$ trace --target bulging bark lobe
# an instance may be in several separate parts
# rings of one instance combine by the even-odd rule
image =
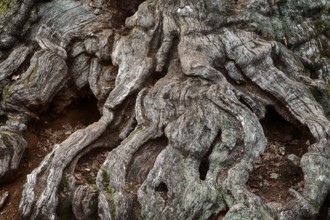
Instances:
[[[27,144],[22,133],[29,128],[29,121],[56,104],[53,100],[73,92],[76,98],[84,88],[90,87],[90,94],[96,97],[101,117],[98,121],[76,131],[60,144],[55,145],[39,166],[28,175],[22,194],[19,210],[23,219],[58,219],[68,211],[77,219],[150,219],[288,219],[315,219],[327,212],[327,198],[330,192],[329,88],[330,70],[330,3],[324,0],[282,1],[223,1],[207,0],[179,1],[149,0],[143,1],[73,1],[69,0],[27,1],[13,1],[3,13],[0,9],[1,33],[0,87],[2,91],[1,109],[8,120],[0,128],[0,182],[14,177]],[[304,185],[302,191],[288,189],[288,201],[266,201],[250,190],[247,184],[255,163],[268,146],[264,130],[260,122],[270,107],[298,129],[306,129],[314,141],[302,155],[291,155],[296,161],[296,166],[303,171]],[[75,169],[81,158],[97,148],[109,152],[92,183],[78,182]]]

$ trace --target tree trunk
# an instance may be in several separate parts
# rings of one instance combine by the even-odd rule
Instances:
[[[101,117],[98,121],[76,131],[54,147],[26,179],[18,212],[23,219],[61,219],[68,215],[78,219],[138,219],[324,219],[328,216],[330,185],[330,84],[330,3],[326,0],[268,0],[233,1],[199,0],[130,0],[114,1],[92,0],[12,1],[0,0],[0,75],[2,95],[1,108],[4,122],[0,129],[0,182],[15,179],[21,159],[28,144],[23,135],[41,115],[54,109],[61,111],[80,97],[86,89],[96,98]],[[283,176],[287,166],[302,172],[302,189],[298,190],[294,184],[282,191],[287,199],[264,198],[253,184],[265,184],[265,180],[257,178],[258,168],[267,166],[267,152],[278,152],[284,164],[271,177]],[[108,153],[92,182],[78,182],[76,173],[78,164],[95,149],[104,150]],[[291,142],[295,137],[299,144],[287,146],[273,145],[289,138]],[[303,148],[302,154],[294,153]],[[275,183],[268,188],[276,188]]]

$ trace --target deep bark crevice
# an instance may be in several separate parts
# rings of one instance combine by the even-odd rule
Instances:
[[[112,24],[114,28],[122,29],[125,25],[125,19],[131,16],[137,11],[138,7],[141,3],[145,1],[146,0],[125,0],[123,1],[119,0],[115,0],[105,4],[107,8],[111,9],[109,10],[114,10],[116,14],[113,18]]]
[[[158,68],[158,65],[155,69],[154,72],[150,78],[148,84],[149,82],[151,86],[154,86],[161,78],[165,77],[169,70],[169,67],[171,63],[174,59],[175,60],[178,62],[179,62],[178,57],[178,51],[179,37],[174,35],[172,36],[171,37],[171,42],[172,40],[171,46],[169,49],[168,54],[166,54],[166,58],[164,61],[164,63],[161,63],[161,68],[159,67],[160,69],[156,69]]]
[[[64,93],[59,93],[53,100],[50,104],[48,110],[49,111],[45,113],[45,117],[49,116],[53,120],[62,115],[66,115],[67,118],[74,127],[79,121],[82,125],[86,126],[94,122],[98,121],[101,116],[99,111],[97,105],[98,100],[91,93],[89,89],[85,89],[77,92],[68,90],[62,92]]]
[[[317,216],[317,220],[328,220],[330,216],[330,195],[329,193],[325,200],[319,211],[318,215]]]
[[[167,185],[163,182],[161,182],[155,189],[156,192],[159,192],[163,199],[166,201],[168,200],[168,189]]]
[[[130,163],[128,166],[126,177],[126,181],[131,184],[136,184],[138,185],[143,183],[153,166],[156,159],[156,158],[159,154],[168,144],[168,139],[164,136],[161,137],[153,140],[149,141],[139,148],[133,155]]]
[[[268,143],[266,148],[260,159],[255,162],[254,169],[250,175],[248,184],[251,191],[255,193],[262,198],[263,201],[270,202],[276,202],[284,204],[290,199],[289,189],[291,188],[302,193],[304,186],[304,174],[300,166],[300,160],[304,154],[308,152],[308,147],[316,142],[308,129],[302,126],[298,127],[292,124],[279,115],[273,107],[267,106],[267,111],[265,117],[259,121],[263,127]]]
[[[205,154],[201,159],[199,167],[199,178],[204,181],[206,179],[207,173],[208,173],[210,164],[209,163],[209,157],[213,150],[216,144],[220,144],[219,143],[221,140],[221,131],[219,131],[212,143],[208,150]]]
[[[284,118],[277,111],[273,106],[266,106],[266,114],[264,118],[260,120],[261,125],[263,126],[266,137],[270,137],[272,136],[278,139],[282,138],[282,140],[293,139],[299,140],[300,143],[303,143],[309,140],[309,145],[313,145],[316,141],[315,139],[307,127],[300,124],[294,124]],[[306,143],[302,145],[303,149],[303,153],[307,153],[307,147]],[[283,136],[281,138],[281,132],[282,134],[283,135],[287,135],[289,136],[283,138]],[[288,131],[283,134],[284,133],[280,130],[286,131]]]

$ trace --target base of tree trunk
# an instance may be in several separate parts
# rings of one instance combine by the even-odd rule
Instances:
[[[81,103],[79,112],[87,110],[88,114],[80,114],[78,121],[87,122],[83,126],[62,124],[66,130],[59,140],[52,142],[41,155],[36,168],[27,176],[19,206],[20,217],[24,219],[223,219],[326,219],[329,215],[330,173],[330,113],[330,40],[330,3],[321,0],[309,1],[218,1],[210,0],[176,1],[151,0],[141,1],[78,1],[64,0],[42,1],[25,0],[0,3],[0,77],[2,125],[0,129],[0,183],[4,184],[17,178],[22,159],[36,143],[26,134],[39,127],[34,123],[44,123],[47,116],[59,118],[74,105]],[[45,130],[46,141],[57,135]],[[279,188],[282,192],[277,199],[274,195]],[[266,189],[273,191],[270,196],[262,191]]]

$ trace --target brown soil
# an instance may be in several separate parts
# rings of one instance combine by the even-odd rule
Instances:
[[[261,120],[268,142],[265,151],[255,163],[254,168],[250,176],[248,184],[248,189],[260,197],[264,202],[278,202],[284,204],[290,197],[288,190],[292,188],[300,192],[302,191],[304,186],[303,177],[303,173],[300,167],[297,166],[287,159],[288,155],[293,154],[300,157],[307,152],[307,147],[314,141],[307,129],[297,127],[287,122],[273,110],[269,109],[265,118]]]
[[[272,110],[270,109],[265,118],[261,120],[268,142],[265,152],[261,155],[260,159],[256,162],[248,183],[249,190],[259,196],[266,202],[278,202],[283,203],[289,198],[287,189],[292,188],[298,191],[302,191],[303,187],[303,174],[301,169],[290,162],[287,158],[287,155],[294,154],[300,157],[307,151],[307,147],[314,141],[311,135],[303,129],[299,129],[295,126],[287,122]],[[0,195],[8,190],[10,194],[9,200],[5,206],[0,212],[0,220],[12,220],[19,219],[18,208],[22,192],[22,188],[28,174],[39,165],[43,158],[51,151],[54,144],[62,142],[72,133],[76,130],[84,127],[93,122],[98,120],[99,116],[96,105],[96,101],[85,99],[78,102],[68,107],[62,114],[58,115],[47,114],[42,116],[40,120],[32,122],[29,127],[24,136],[28,142],[28,147],[23,157],[21,166],[16,177],[15,181],[0,186]],[[78,163],[74,174],[78,184],[95,184],[95,178],[100,166],[106,157],[108,150],[90,152],[90,153],[80,159]]]
[[[101,166],[105,160],[109,152],[109,148],[102,151],[103,150],[97,149],[81,158],[77,164],[74,174],[75,179],[77,180],[76,184],[79,185],[84,185],[86,184],[91,185],[95,185],[96,183],[96,177],[99,170]]]
[[[19,170],[18,168],[17,176],[14,181],[1,185],[0,186],[0,195],[6,191],[10,193],[9,199],[6,205],[0,212],[0,220],[14,220],[19,219],[18,209],[23,186],[26,180],[26,176],[34,170],[40,163],[45,156],[51,151],[55,143],[60,143],[76,130],[84,127],[98,120],[100,116],[96,106],[96,100],[86,98],[72,104],[64,111],[60,114],[55,115],[52,113],[45,114],[38,120],[32,122],[28,125],[28,129],[25,133],[24,136],[28,143],[28,146],[25,152]]]

